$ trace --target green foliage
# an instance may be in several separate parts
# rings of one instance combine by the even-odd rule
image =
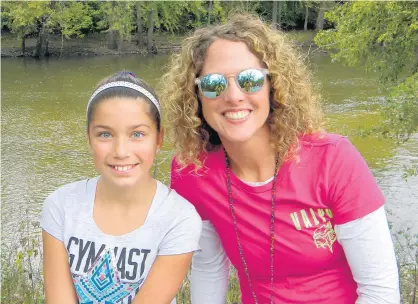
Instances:
[[[89,7],[85,2],[65,1],[58,2],[51,19],[51,21],[60,31],[64,37],[68,39],[72,36],[83,37],[84,35],[81,30],[86,29],[90,27],[92,23],[92,18]]]
[[[33,235],[31,231],[39,229],[39,222],[34,222],[29,219],[28,209],[21,219],[18,232],[16,236],[16,243],[10,244],[2,243],[1,258],[1,284],[2,288],[1,297],[1,303],[18,304],[40,304],[45,302],[43,289],[42,268],[42,253],[40,235]]]
[[[21,38],[36,31],[37,27],[37,23],[43,15],[49,15],[51,12],[48,2],[38,1],[23,1],[21,2],[2,2],[2,9],[1,18],[6,21],[6,25],[10,28],[12,32],[16,34],[18,38]]]
[[[402,303],[417,303],[418,299],[418,293],[417,289],[418,279],[418,234],[411,234],[411,227],[406,227],[397,231],[393,236],[398,265],[399,274],[401,283],[400,290],[401,288]]]
[[[405,180],[409,180],[407,179],[414,176],[418,176],[418,161],[415,162],[414,162],[409,166],[404,166],[404,172],[403,177]]]
[[[139,7],[144,31],[148,26],[148,12],[152,11],[153,15],[154,27],[160,31],[174,33],[184,33],[204,25],[222,23],[231,12],[243,11],[261,15],[266,20],[271,20],[272,1],[229,1],[211,0],[209,1],[79,1],[8,1],[2,3],[2,13],[3,29],[9,30],[19,38],[39,32],[41,23],[45,24],[45,30],[49,32],[58,32],[65,38],[83,37],[86,32],[106,32],[110,31],[119,33],[125,39],[129,39],[136,28],[136,7]],[[281,1],[281,23],[286,30],[297,27],[302,28],[303,24],[306,4],[312,7],[316,5],[315,1],[304,2],[300,1]],[[314,24],[316,16],[316,9],[309,9],[309,23]]]
[[[326,18],[336,25],[335,29],[320,32],[315,38],[316,44],[322,48],[330,50],[333,60],[339,60],[351,66],[362,65],[367,69],[378,72],[382,90],[391,89],[391,93],[382,110],[383,116],[387,118],[383,133],[393,136],[400,140],[405,140],[418,130],[418,99],[417,95],[418,47],[418,2],[395,1],[389,2],[367,2],[349,2],[336,7],[330,12],[325,13]]]
[[[212,1],[212,7],[209,13],[209,4],[201,1],[191,1],[187,2],[187,6],[186,13],[181,16],[179,31],[183,32],[197,28],[207,24],[209,15],[210,14],[211,23],[216,23],[219,21],[218,18],[219,12],[223,12],[222,8],[220,5],[219,1]]]
[[[383,115],[387,120],[387,126],[392,129],[390,133],[395,135],[397,140],[402,141],[406,140],[418,130],[418,73],[416,73],[406,78],[398,85],[392,88],[391,93],[387,100],[384,110]]]
[[[351,2],[338,6],[331,11],[325,13],[325,17],[336,25],[335,29],[320,32],[315,39],[318,45],[327,49],[334,51],[331,55],[333,59],[343,61],[352,66],[362,64],[368,69],[379,72],[382,82],[396,81],[405,67],[416,68],[418,63],[416,46],[418,45],[418,2],[376,2],[366,1],[364,2]]]
[[[98,2],[98,11],[94,13],[95,17],[99,17],[101,21],[97,22],[98,27],[102,29],[107,29],[104,31],[117,31],[122,37],[126,38],[130,37],[131,33],[134,29],[134,13],[133,15],[134,4],[133,2],[119,1],[107,1],[103,2]]]

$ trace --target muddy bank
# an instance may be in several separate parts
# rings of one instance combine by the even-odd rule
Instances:
[[[113,49],[109,47],[109,43],[107,35],[103,34],[94,34],[81,38],[77,38],[68,40],[64,39],[57,35],[49,35],[48,52],[48,57],[67,57],[90,56],[115,55],[139,54],[148,55],[147,46],[140,48],[136,39],[126,40],[122,41],[122,46],[117,40],[117,48]],[[7,33],[1,36],[1,58],[14,57],[33,57],[36,44],[36,37],[31,37],[26,39],[25,53],[23,53],[21,47],[21,41],[11,34]],[[180,50],[181,42],[186,36],[173,35],[160,33],[156,33],[153,41],[152,54],[164,54],[176,52]],[[315,32],[295,32],[289,36],[295,40],[296,44],[302,47],[310,47],[314,46],[313,38]]]
[[[119,41],[117,42],[118,46],[116,49],[109,48],[109,43],[105,35],[95,35],[82,38],[67,40],[62,40],[60,36],[53,36],[49,35],[48,52],[47,57],[67,57],[90,56],[115,55],[138,54],[148,55],[147,46],[140,48],[136,40],[124,40],[119,48]],[[1,40],[1,58],[14,57],[33,57],[36,44],[36,37],[27,38],[25,44],[25,53],[22,52],[21,41],[10,34],[3,34]],[[175,52],[179,50],[182,37],[166,36],[155,36],[152,49],[152,54],[162,54]]]

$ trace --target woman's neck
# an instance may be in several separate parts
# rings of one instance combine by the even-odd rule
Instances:
[[[276,152],[270,141],[270,135],[269,128],[266,126],[259,130],[258,134],[254,135],[251,139],[245,142],[236,142],[222,141],[223,146],[228,156],[231,169],[237,177],[248,182],[260,182],[270,179],[274,174]]]
[[[100,178],[97,186],[96,199],[100,201],[103,204],[118,206],[131,207],[137,205],[143,200],[146,201],[150,201],[147,198],[154,196],[156,189],[156,182],[150,175],[149,178],[143,180],[135,186],[127,187],[120,187],[110,182],[103,178]]]

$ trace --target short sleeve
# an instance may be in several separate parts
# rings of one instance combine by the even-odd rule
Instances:
[[[329,186],[329,197],[336,224],[340,225],[362,217],[380,208],[384,203],[385,199],[364,159],[359,152],[347,138],[341,138],[333,147],[334,150],[330,158],[328,182]]]
[[[190,204],[190,208],[179,213],[181,218],[177,219],[170,230],[166,234],[163,239],[159,249],[158,255],[171,255],[182,254],[196,251],[200,250],[199,243],[200,238],[202,229],[202,222],[200,217],[193,207]]]
[[[64,213],[63,206],[58,201],[54,200],[54,192],[45,199],[43,208],[42,212],[41,225],[42,229],[60,241],[64,240],[63,232],[64,220]]]

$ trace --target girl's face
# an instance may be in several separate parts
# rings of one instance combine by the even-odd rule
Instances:
[[[243,92],[237,85],[233,78],[229,76],[226,91],[214,99],[203,96],[199,89],[199,95],[202,105],[202,109],[203,115],[208,124],[219,134],[220,138],[224,144],[228,142],[232,143],[245,142],[258,135],[263,128],[267,128],[266,121],[268,117],[270,108],[269,98],[270,84],[266,76],[263,86],[260,91],[252,93]],[[250,51],[245,43],[220,39],[213,42],[210,46],[207,51],[203,68],[200,74],[202,76],[213,73],[222,74],[226,76],[232,75],[236,76],[242,70],[251,68],[260,69],[266,68],[255,55]],[[268,134],[266,131],[261,133]]]
[[[145,101],[139,98],[135,99],[126,97],[116,97],[102,101],[96,105],[88,131],[88,140],[95,167],[104,180],[120,187],[131,187],[136,185],[141,181],[150,177],[150,171],[152,167],[157,150],[161,149],[163,136],[162,132],[158,132],[156,123],[149,114],[149,104]]]

